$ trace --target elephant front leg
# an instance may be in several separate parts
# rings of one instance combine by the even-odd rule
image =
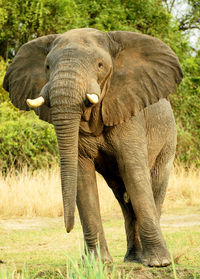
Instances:
[[[109,253],[103,229],[102,224],[100,213],[99,199],[98,194],[96,178],[95,170],[94,165],[90,160],[84,159],[79,159],[78,173],[77,196],[77,205],[82,226],[84,235],[84,239],[86,244],[89,251],[94,253],[95,257],[97,257],[97,249],[98,245],[100,246],[101,260],[104,262],[112,262],[112,258]]]
[[[140,167],[138,165],[135,169],[135,164],[129,163],[125,163],[126,166],[123,172],[123,176],[125,183],[126,188],[130,198],[136,217],[138,224],[139,233],[143,249],[143,263],[150,266],[165,266],[170,264],[170,257],[160,228],[159,219],[155,204],[151,185],[149,172],[148,168],[144,165]]]
[[[127,132],[125,142],[121,141],[118,147],[117,159],[120,172],[125,185],[125,187],[130,198],[133,209],[137,219],[139,233],[143,249],[142,263],[151,266],[165,266],[170,264],[170,256],[168,251],[160,228],[159,217],[156,207],[153,194],[150,175],[150,171],[148,165],[148,156],[146,144],[142,138],[135,141],[133,136],[129,139]],[[127,140],[130,145],[127,145]]]

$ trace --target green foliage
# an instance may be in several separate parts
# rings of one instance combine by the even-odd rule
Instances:
[[[69,279],[77,278],[82,279],[94,278],[95,279],[104,279],[108,278],[108,272],[106,266],[104,266],[101,260],[100,248],[98,246],[98,251],[97,251],[99,259],[97,262],[93,253],[91,255],[88,250],[89,249],[86,249],[86,253],[83,257],[81,261],[77,262],[72,259],[67,254],[68,262],[68,273]],[[112,272],[112,278],[119,278],[115,272]]]
[[[200,119],[199,115],[200,109],[200,60],[199,56],[196,57],[190,57],[186,58],[182,65],[185,76],[176,94],[173,94],[171,97],[172,104],[174,111],[178,129],[178,135],[177,156],[179,160],[183,162],[187,165],[193,164],[200,167],[200,156],[199,152],[200,138]]]
[[[1,56],[0,57],[0,103],[6,101],[8,101],[9,97],[8,99],[8,92],[5,91],[2,86],[3,82],[3,80],[6,70],[6,64]]]
[[[21,45],[34,38],[48,34],[53,33],[63,32],[68,30],[77,26],[76,19],[80,17],[76,13],[76,6],[74,2],[69,0],[11,0],[3,1],[5,0],[0,0],[0,44],[1,54],[6,60],[8,57],[12,58],[15,53]]]
[[[169,24],[170,19],[170,15],[166,12],[162,5],[160,1],[156,0],[131,0],[127,1],[113,0],[109,1],[105,0],[101,0],[97,1],[91,0],[87,1],[87,5],[83,4],[82,0],[76,0],[77,6],[81,8],[84,18],[86,19],[85,24],[83,27],[88,26],[102,30],[108,31],[113,30],[135,30],[150,34],[155,33],[159,34],[165,32]]]
[[[188,165],[193,164],[200,166],[200,152],[199,148],[200,140],[199,106],[200,102],[200,60],[199,55],[191,56],[193,50],[189,47],[187,34],[181,32],[181,26],[186,27],[193,24],[199,24],[198,20],[199,16],[199,1],[193,0],[182,0],[189,5],[188,10],[179,18],[175,18],[171,15],[171,11],[177,1],[169,0],[87,0],[88,1],[76,0],[72,1],[68,0],[0,0],[0,55],[4,58],[0,60],[0,104],[4,102],[8,102],[8,94],[3,90],[1,85],[9,59],[12,59],[21,45],[34,38],[52,33],[61,33],[73,28],[88,27],[97,28],[103,31],[120,30],[135,31],[155,36],[167,43],[177,54],[182,65],[184,73],[184,79],[177,93],[170,96],[176,119],[178,128],[178,137],[177,158]],[[18,112],[9,105],[3,104],[1,106],[0,127],[1,135],[7,132],[8,144],[0,142],[1,147],[5,148],[6,152],[0,150],[1,163],[4,167],[13,165],[18,166],[22,162],[28,162],[28,166],[32,164],[34,168],[43,166],[52,155],[58,156],[55,146],[55,137],[54,133],[48,124],[40,121],[31,114],[26,114]],[[32,134],[33,141],[28,140],[22,149],[24,139],[28,134]],[[44,126],[46,133],[46,138],[53,138],[48,145],[44,138],[45,137]],[[7,117],[11,117],[10,122],[10,128],[5,128],[9,121]],[[39,160],[44,153],[47,159]],[[11,143],[11,136],[15,137],[15,142]],[[23,133],[19,133],[21,124]],[[33,146],[33,142],[38,142],[41,141]],[[3,114],[8,116],[3,118]],[[42,143],[46,142],[42,148]],[[29,147],[32,151],[27,151]],[[27,132],[24,131],[26,126]]]
[[[50,125],[47,123],[39,120],[37,116],[32,112],[26,113],[13,108],[11,104],[5,102],[0,105],[0,168],[4,173],[8,169],[12,167],[19,169],[25,165],[34,169],[45,167],[54,163],[56,158],[58,157],[58,153],[56,140],[56,136],[52,125]]]
[[[1,54],[7,60],[8,57],[12,58],[21,45],[36,37],[52,33],[61,33],[73,28],[82,27],[90,27],[97,28],[103,31],[116,30],[122,30],[137,31],[148,34],[153,35],[165,40],[171,41],[174,31],[171,25],[171,15],[167,13],[160,0],[122,0],[113,0],[109,1],[105,0],[89,0],[85,1],[79,0],[72,1],[68,0],[10,0],[5,1],[0,0],[0,44]]]
[[[200,15],[200,1],[196,0],[163,0],[163,2],[168,12],[170,13],[173,11],[177,20],[179,24],[179,30],[186,31],[188,31],[194,29],[199,29],[200,31],[200,19],[199,21]],[[183,12],[179,13],[179,8],[183,9],[185,10],[184,14]]]

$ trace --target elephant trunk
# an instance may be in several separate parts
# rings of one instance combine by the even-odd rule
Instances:
[[[68,71],[64,73],[61,70],[61,73],[55,76],[55,79],[52,83],[49,96],[51,105],[51,114],[57,137],[60,156],[61,168],[61,178],[62,190],[64,213],[64,218],[66,229],[68,233],[73,229],[77,190],[77,179],[78,157],[78,138],[81,115],[81,106],[83,102],[83,92],[85,88],[82,83],[80,87],[78,75],[73,71]]]
[[[62,194],[63,200],[64,216],[65,226],[68,233],[73,229],[74,223],[74,216],[76,200],[77,190],[77,173],[78,151],[78,135],[80,119],[80,115],[74,115],[73,118],[66,119],[62,119],[62,125],[59,120],[53,119],[54,124],[57,136],[58,143],[60,156],[61,168],[61,176]]]

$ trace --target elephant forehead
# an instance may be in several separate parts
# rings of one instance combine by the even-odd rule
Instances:
[[[75,43],[86,47],[91,46],[104,46],[104,48],[107,44],[107,39],[104,33],[98,30],[90,28],[84,28],[80,29],[73,29],[69,31],[62,34],[55,42],[56,45],[58,43],[61,47],[61,45],[65,45],[69,43]]]

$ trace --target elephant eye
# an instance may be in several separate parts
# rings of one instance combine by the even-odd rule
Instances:
[[[49,65],[46,65],[46,69],[49,70],[50,69]]]
[[[103,67],[103,63],[101,62],[99,62],[98,65],[99,68],[102,68]]]

